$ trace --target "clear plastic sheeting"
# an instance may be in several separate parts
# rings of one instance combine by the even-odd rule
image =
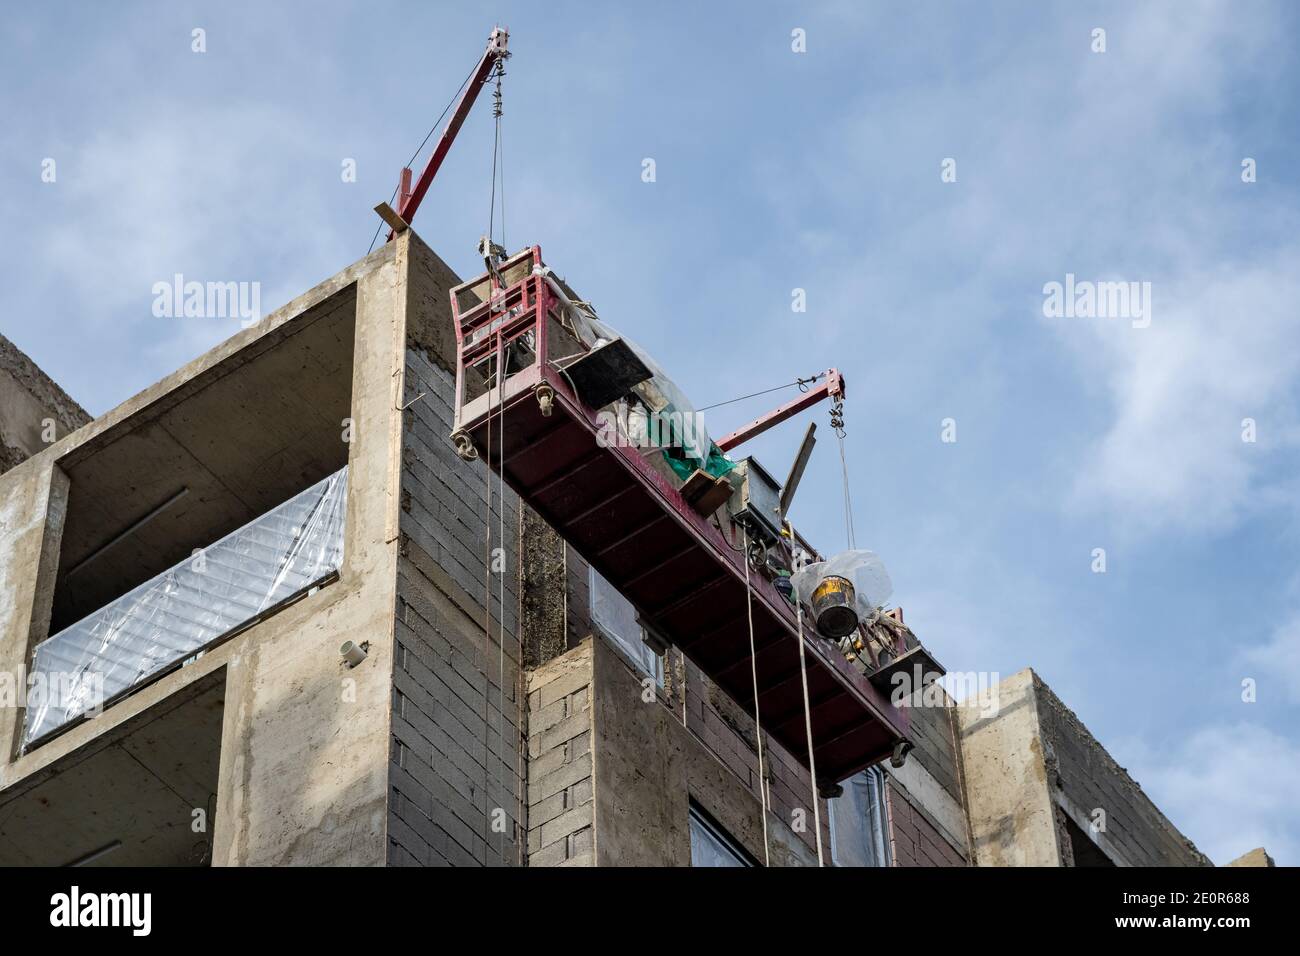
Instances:
[[[652,373],[649,379],[632,388],[657,420],[656,426],[645,431],[648,436],[658,436],[657,444],[661,446],[677,445],[691,458],[701,462],[706,461],[712,444],[701,414],[697,412],[686,393],[678,387],[651,355],[635,342],[594,318],[588,320],[599,335],[592,347],[621,337]]]
[[[709,462],[713,444],[704,425],[702,415],[696,411],[688,396],[675,383],[651,355],[637,343],[598,319],[589,305],[571,302],[553,278],[550,286],[567,310],[578,338],[590,349],[621,338],[652,374],[649,379],[635,386],[633,390],[659,422],[652,429],[645,420],[629,415],[631,438],[650,447],[677,446],[702,467]],[[550,269],[542,271],[550,278]]]
[[[23,747],[81,717],[94,712],[119,694],[143,682],[338,571],[343,555],[347,475],[346,467],[38,645],[29,682]]]
[[[619,646],[645,674],[662,682],[662,670],[658,656],[642,639],[642,630],[635,607],[593,568],[589,568],[589,587],[592,618],[597,627]]]
[[[867,621],[875,610],[883,606],[892,594],[892,583],[881,559],[870,550],[851,550],[840,553],[825,561],[810,564],[792,575],[791,582],[798,599],[805,605],[810,605],[813,593],[823,579],[833,576],[845,578],[853,584],[855,595],[855,605],[860,620]]]
[[[878,767],[873,767],[843,782],[843,795],[829,801],[831,857],[837,867],[883,867],[889,865],[886,836],[886,813],[884,791],[885,785],[883,771]]]

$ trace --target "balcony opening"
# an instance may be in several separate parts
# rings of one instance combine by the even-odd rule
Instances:
[[[157,677],[336,572],[340,563],[351,408],[356,287],[348,288],[167,393],[58,462],[70,481],[48,635],[34,650],[32,676],[44,683],[29,690],[24,747],[64,728],[76,718]],[[46,698],[34,706],[32,689]]]
[[[0,866],[210,866],[216,819],[226,671],[222,668],[161,701],[86,746],[63,756],[0,795]]]
[[[1116,865],[1097,844],[1072,818],[1058,810],[1057,812],[1063,817],[1068,836],[1074,867],[1112,867]]]

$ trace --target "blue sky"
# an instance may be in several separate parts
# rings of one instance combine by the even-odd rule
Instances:
[[[178,272],[193,280],[260,281],[267,312],[363,255],[398,172],[476,59],[495,20],[512,30],[504,119],[507,245],[541,244],[547,258],[609,321],[652,350],[701,406],[837,365],[848,377],[847,432],[859,542],[885,558],[908,621],[950,670],[1010,673],[1033,665],[1186,834],[1220,864],[1261,843],[1281,862],[1300,864],[1300,579],[1297,575],[1298,328],[1297,9],[1285,3],[840,3],[801,5],[386,4],[54,4],[9,12],[0,25],[0,240],[5,300],[0,329],[98,415],[238,330],[233,320],[154,318],[152,286]],[[456,270],[468,275],[488,213],[492,127],[485,97],[455,146],[417,218],[416,229]],[[1066,277],[1151,282],[1151,322],[1043,316],[1043,285]],[[792,515],[825,548],[844,541],[838,462],[826,427]],[[803,428],[793,422],[755,442],[751,450],[777,474],[785,472]],[[721,434],[785,397],[779,394],[709,413],[710,429]],[[806,289],[807,313],[791,312],[792,289]],[[1242,183],[1243,158],[1257,161],[1257,182]],[[193,28],[206,30],[206,53],[191,52]],[[806,53],[791,51],[792,29],[806,30]],[[1242,419],[1256,420],[1257,442],[1242,442]],[[40,181],[44,158],[56,159],[56,182]],[[357,161],[357,183],[342,182],[343,160]],[[940,181],[944,159],[956,159],[956,182]],[[957,442],[940,441],[945,418],[955,419]],[[1106,573],[1093,573],[1093,549],[1106,549]],[[1094,28],[1106,29],[1106,52],[1092,52]],[[641,181],[645,157],[656,160],[656,182]],[[1241,700],[1245,678],[1256,680],[1257,701]]]

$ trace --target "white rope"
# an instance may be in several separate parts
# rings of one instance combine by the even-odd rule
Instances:
[[[802,604],[796,600],[800,664],[802,682],[812,798],[815,826],[818,867],[824,867],[822,840],[820,825],[819,798],[817,790],[810,707],[802,622]]]
[[[504,715],[504,660],[505,628],[504,605],[505,594],[504,585],[505,573],[504,562],[499,575],[499,626],[500,630],[498,674],[498,733],[500,753],[499,758],[499,791],[503,808],[506,787],[505,780]],[[497,383],[499,463],[498,474],[499,545],[503,552],[503,563],[505,554],[504,509],[504,424],[503,389],[504,367],[498,369]],[[504,865],[505,830],[503,826],[499,841],[499,858]],[[505,349],[503,346],[500,363],[505,366]]]
[[[524,708],[526,699],[523,636],[523,585],[524,581],[523,562],[523,509],[517,498],[516,551],[516,649],[516,678],[512,688],[516,696],[516,731],[515,735],[516,751],[516,815],[515,819],[516,861],[519,868],[525,865],[526,838],[519,840],[519,836],[526,836],[523,822],[526,818],[526,779],[525,756],[527,749],[523,731],[525,724]]]
[[[764,764],[762,735],[759,711],[759,694],[756,665],[756,651],[753,622],[752,603],[752,595],[750,579],[749,544],[747,532],[742,530],[744,550],[743,558],[745,569],[745,578],[747,598],[747,610],[751,659],[751,669],[753,681],[755,731],[757,746],[760,796],[764,850],[764,866],[770,866],[770,855],[767,820],[768,816],[767,787]]]
[[[494,138],[492,180],[488,237],[490,248],[492,237],[492,221],[495,212],[498,178],[501,186],[502,247],[505,242],[504,175],[502,141],[502,78],[504,74],[504,62],[499,59],[495,67],[496,83],[494,99],[495,133]],[[497,364],[495,379],[497,397],[496,412],[499,450],[498,477],[499,545],[505,555],[504,512],[504,423],[503,390],[508,348],[504,342],[498,341]],[[498,682],[499,803],[503,809],[505,802],[504,693],[505,628],[504,605],[504,564],[498,581],[499,601]],[[504,865],[505,830],[503,825],[498,842],[499,861]],[[490,686],[485,669],[485,711]],[[491,522],[491,495],[489,490],[488,514],[489,538]],[[488,479],[490,490],[491,474],[489,462]],[[485,741],[488,730],[485,723]]]
[[[503,409],[500,404],[503,396],[504,349],[498,347],[494,382],[489,382],[487,393],[490,400],[495,383],[498,407],[493,408],[490,402],[486,426],[486,454],[484,460],[486,471],[485,562],[485,592],[484,596],[485,628],[483,663],[484,689],[484,794],[485,826],[490,827],[494,809],[504,809],[505,776],[504,721],[504,654],[505,632],[504,607],[504,568],[499,574],[498,736],[499,751],[498,793],[500,808],[493,808],[489,789],[491,756],[490,745],[490,681],[487,670],[491,639],[491,580],[493,563],[492,546],[492,476],[490,460],[492,448],[492,420],[497,419],[499,470],[499,540],[504,554],[504,434]],[[503,828],[498,839],[498,861],[504,866],[505,832]],[[487,847],[490,843],[489,832],[484,832],[484,862],[486,866]]]
[[[482,664],[485,683],[483,716],[484,720],[483,746],[484,756],[483,766],[484,772],[483,802],[485,831],[483,835],[484,839],[483,865],[487,866],[487,857],[490,840],[487,829],[491,816],[491,799],[489,791],[491,758],[488,729],[490,720],[487,670],[491,636],[491,575],[492,561],[491,544],[492,524],[491,517],[492,495],[492,477],[490,461],[492,446],[492,432],[491,383],[489,382],[487,393],[489,397],[489,409],[486,425],[485,451],[484,460],[486,480],[485,552],[484,639]],[[501,371],[498,362],[497,375]]]

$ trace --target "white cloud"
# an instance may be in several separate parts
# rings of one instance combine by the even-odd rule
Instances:
[[[323,220],[326,195],[302,175],[304,162],[318,163],[322,151],[309,145],[312,132],[287,112],[266,106],[232,105],[177,108],[161,101],[155,108],[142,108],[137,116],[167,116],[167,122],[142,121],[108,127],[80,146],[71,148],[60,166],[59,195],[76,226],[46,232],[42,259],[51,264],[51,275],[97,309],[81,319],[92,323],[122,320],[118,310],[149,317],[153,282],[170,278],[174,272],[209,268],[231,270],[253,245],[267,251],[280,244],[311,248],[321,244],[315,230],[298,229],[299,222]],[[270,280],[271,276],[222,274],[200,279]]]
[[[1300,366],[1300,336],[1296,335],[1295,303],[1300,302],[1300,281],[1292,267],[1299,250],[1291,249],[1268,261],[1214,269],[1170,282],[1155,282],[1151,326],[1139,329],[1119,319],[1055,319],[1080,351],[1084,366],[1104,384],[1114,411],[1110,424],[1086,456],[1074,490],[1077,503],[1125,515],[1139,531],[1173,527],[1201,531],[1220,531],[1274,500],[1264,486],[1271,453],[1290,443],[1296,419],[1290,401]],[[1257,422],[1257,442],[1242,441],[1242,421],[1248,417]]]
[[[1264,846],[1281,866],[1300,863],[1300,828],[1295,811],[1295,795],[1300,792],[1300,745],[1257,725],[1242,723],[1201,728],[1168,751],[1154,751],[1133,740],[1123,749],[1139,754],[1131,763],[1146,792],[1176,826],[1219,866],[1258,846]]]
[[[1254,679],[1262,702],[1272,703],[1278,697],[1294,704],[1300,704],[1300,615],[1295,615],[1279,626],[1267,643],[1246,649],[1241,654],[1242,661],[1254,667],[1243,675]]]
[[[281,107],[238,103],[179,106],[163,98],[131,110],[134,120],[106,125],[83,141],[60,149],[59,180],[49,194],[64,225],[37,233],[39,266],[19,292],[29,313],[48,315],[64,339],[75,338],[89,347],[73,354],[68,382],[87,407],[98,414],[156,379],[160,370],[177,368],[241,329],[238,318],[156,318],[152,311],[155,282],[171,283],[178,272],[188,281],[259,283],[263,316],[328,275],[330,264],[346,262],[358,252],[345,246],[337,230],[327,229],[329,204],[352,199],[333,166],[321,162],[332,153],[320,145],[316,132]],[[121,371],[111,378],[96,373],[107,362]],[[320,182],[339,182],[338,190],[321,188]]]
[[[943,395],[976,421],[980,362],[995,365],[988,383],[999,398],[999,341],[1010,332],[1034,350],[1042,326],[1014,331],[1015,323],[1033,323],[1042,285],[1074,271],[1081,278],[1153,282],[1154,324],[1141,330],[1122,320],[1050,319],[1077,371],[1078,412],[1063,419],[1073,479],[1045,481],[1056,507],[1114,521],[1129,534],[1221,532],[1285,498],[1272,455],[1294,444],[1297,422],[1290,395],[1300,369],[1300,336],[1294,335],[1295,303],[1300,300],[1289,208],[1266,208],[1239,178],[1238,160],[1246,151],[1227,105],[1245,91],[1267,83],[1278,62],[1278,8],[1258,6],[1249,15],[1217,3],[1185,3],[1172,18],[1168,7],[1116,7],[1104,12],[1110,50],[1097,56],[1086,49],[1093,14],[1053,17],[1038,41],[992,63],[957,94],[942,74],[864,90],[847,106],[844,128],[807,154],[799,171],[768,175],[770,202],[797,235],[807,237],[801,192],[786,187],[793,180],[816,183],[864,220],[887,225],[851,269],[837,263],[807,284],[838,320],[844,341],[861,339],[861,327],[842,322],[857,302],[906,319],[902,334],[891,321],[869,333],[906,372],[908,396]],[[939,182],[938,157],[957,156],[960,181],[947,187]],[[995,48],[1024,25],[993,20],[986,44]],[[892,186],[913,199],[904,218],[894,214]],[[936,40],[926,34],[903,41],[925,57]],[[1241,420],[1258,421],[1258,443],[1241,442]],[[1033,379],[1035,368],[1011,372]]]

